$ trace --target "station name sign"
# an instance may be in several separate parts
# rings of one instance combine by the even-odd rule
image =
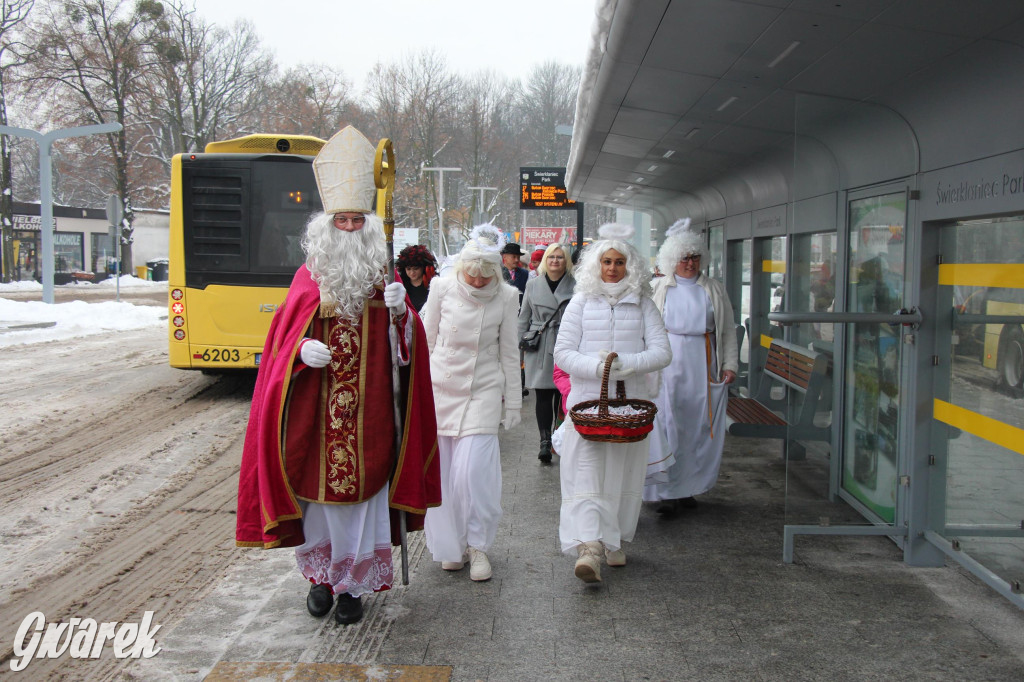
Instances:
[[[568,199],[565,184],[565,167],[520,167],[521,202],[520,209],[576,209],[578,202]]]

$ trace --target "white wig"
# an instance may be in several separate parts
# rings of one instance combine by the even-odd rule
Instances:
[[[332,306],[338,316],[351,321],[357,320],[362,314],[366,300],[372,295],[374,287],[383,280],[387,257],[382,218],[373,213],[367,213],[364,228],[350,233],[333,227],[333,216],[319,211],[308,220],[302,245],[306,255],[306,264],[319,288],[322,308]]]
[[[494,277],[499,273],[502,263],[500,251],[505,244],[504,234],[494,225],[488,223],[475,226],[470,234],[469,239],[461,251],[455,264],[455,271],[473,276]]]
[[[565,260],[565,274],[572,274],[574,267],[571,257],[571,252],[568,246],[560,243],[554,243],[547,246],[544,252],[540,263],[537,267],[538,274],[542,276],[547,275],[547,258],[554,251],[561,251]]]
[[[598,231],[601,239],[589,245],[582,252],[575,272],[576,284],[575,291],[591,295],[600,295],[602,285],[600,260],[606,251],[613,249],[626,256],[626,276],[623,281],[627,283],[629,290],[638,292],[644,296],[651,296],[650,280],[652,276],[649,264],[629,242],[635,231],[633,226],[626,224],[610,223],[601,226]]]
[[[707,267],[710,256],[703,233],[693,228],[689,217],[674,223],[666,232],[666,239],[659,251],[657,260],[660,271],[666,275],[672,275],[676,270],[676,266],[685,255],[699,255],[701,259],[701,268]]]

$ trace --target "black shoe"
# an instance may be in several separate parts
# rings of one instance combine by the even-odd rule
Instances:
[[[333,604],[333,595],[329,586],[321,584],[312,584],[307,597],[307,608],[310,614],[315,617],[323,617],[329,612]]]
[[[675,499],[666,499],[659,503],[655,510],[658,514],[666,517],[674,515],[679,510],[679,500]]]
[[[538,454],[538,458],[541,463],[548,464],[552,461],[551,448],[551,434],[550,430],[541,430],[540,435],[540,448]]]
[[[353,596],[347,593],[342,593],[337,596],[337,606],[335,612],[335,621],[339,624],[346,625],[355,623],[362,619],[363,611],[361,598]]]
[[[698,503],[695,498],[691,496],[691,497],[682,498],[678,500],[678,503],[681,508],[688,509],[692,509],[698,507]]]

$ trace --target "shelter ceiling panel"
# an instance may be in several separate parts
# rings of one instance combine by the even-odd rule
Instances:
[[[639,66],[634,64],[626,63],[619,61],[609,60],[608,64],[602,65],[602,71],[609,70],[610,74],[605,88],[600,95],[599,105],[602,109],[610,107],[615,108],[621,105],[636,76]]]
[[[793,90],[854,99],[865,99],[908,77],[913,73],[965,46],[970,40],[961,37],[917,32],[902,28],[877,24],[867,24],[847,40],[790,82],[789,88]]]
[[[625,171],[619,168],[607,167],[596,165],[591,170],[590,176],[598,179],[616,182],[620,184],[627,183],[631,183],[637,176],[631,171]]]
[[[798,11],[787,11],[778,18],[750,47],[723,76],[727,80],[760,85],[764,87],[781,87],[850,36],[863,25],[862,21],[840,16]]]
[[[610,195],[615,191],[618,184],[616,181],[602,179],[591,175],[585,184],[583,190],[584,194],[588,194],[598,196]]]
[[[789,143],[792,137],[790,134],[735,125],[729,127],[727,131],[710,140],[702,148],[706,150],[742,157],[748,157],[756,155],[778,146]]]
[[[1000,30],[993,32],[992,39],[1012,43],[1020,46],[1024,46],[1024,18],[1023,18],[1009,24]]]
[[[605,153],[601,153],[595,162],[595,165],[611,168],[616,168],[628,171],[633,171],[640,165],[651,165],[646,159],[642,164],[638,164],[637,159],[633,157],[623,156]]]
[[[648,153],[655,145],[655,140],[637,138],[614,134],[608,134],[600,150],[606,153],[615,154],[637,158],[645,158]]]
[[[760,102],[768,97],[774,92],[774,88],[763,87],[758,85],[748,85],[732,81],[720,80],[706,92],[687,115],[691,117],[697,117],[711,121],[732,122],[746,114]]]
[[[730,154],[715,150],[701,148],[686,153],[684,167],[691,167],[709,169],[717,171],[723,171],[735,166],[737,162],[744,158],[734,154]]]
[[[678,121],[678,115],[645,110],[621,107],[610,132],[615,134],[651,140],[660,140],[665,134],[669,132]]]
[[[894,2],[877,17],[877,22],[921,31],[939,33],[979,39],[1001,29],[1010,21],[1024,17],[1024,4],[1019,0],[991,0],[968,2],[961,0],[901,0]]]
[[[796,94],[788,91],[778,90],[756,104],[749,112],[739,119],[738,123],[747,127],[788,133],[792,133],[794,129],[794,121]]]
[[[617,60],[638,66],[644,59],[649,45],[662,23],[666,8],[670,4],[670,0],[641,0],[630,4],[628,16],[624,18],[625,12],[616,12],[615,18],[610,27],[606,45],[606,52],[614,55]],[[618,7],[613,7],[610,11],[616,11]]]
[[[643,61],[644,66],[685,71],[692,74],[720,77],[727,72],[753,42],[781,13],[782,9],[731,0],[676,0],[670,4]]]
[[[705,141],[718,134],[726,128],[725,124],[712,121],[689,117],[680,120],[674,128],[662,138],[661,143],[665,148],[681,151],[687,151],[696,148]],[[671,158],[681,163],[678,153]]]
[[[787,6],[792,10],[814,12],[835,16],[845,17],[862,21],[868,21],[876,17],[888,7],[894,4],[899,0],[856,0],[856,2],[823,2],[819,0],[794,0]]]
[[[681,115],[685,114],[715,82],[714,78],[687,73],[680,71],[659,68],[641,67],[638,71],[623,102],[625,106]]]

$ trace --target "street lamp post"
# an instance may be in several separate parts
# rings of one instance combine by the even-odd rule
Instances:
[[[0,134],[31,138],[37,141],[39,149],[40,195],[43,302],[51,305],[54,301],[54,278],[55,262],[53,238],[54,229],[52,195],[52,162],[51,158],[52,144],[56,140],[95,134],[119,132],[123,126],[117,122],[55,130],[45,134],[33,130],[9,126],[0,126]]]
[[[438,207],[438,218],[439,222],[438,229],[438,250],[444,256],[449,255],[446,247],[442,248],[445,243],[444,238],[444,172],[461,172],[461,167],[425,167],[421,162],[421,177],[424,172],[438,172],[440,189]]]
[[[498,187],[489,187],[475,186],[466,188],[470,190],[479,190],[480,194],[478,216],[474,222],[483,223],[485,215],[484,202],[484,192],[488,190],[493,191],[498,191]]]

